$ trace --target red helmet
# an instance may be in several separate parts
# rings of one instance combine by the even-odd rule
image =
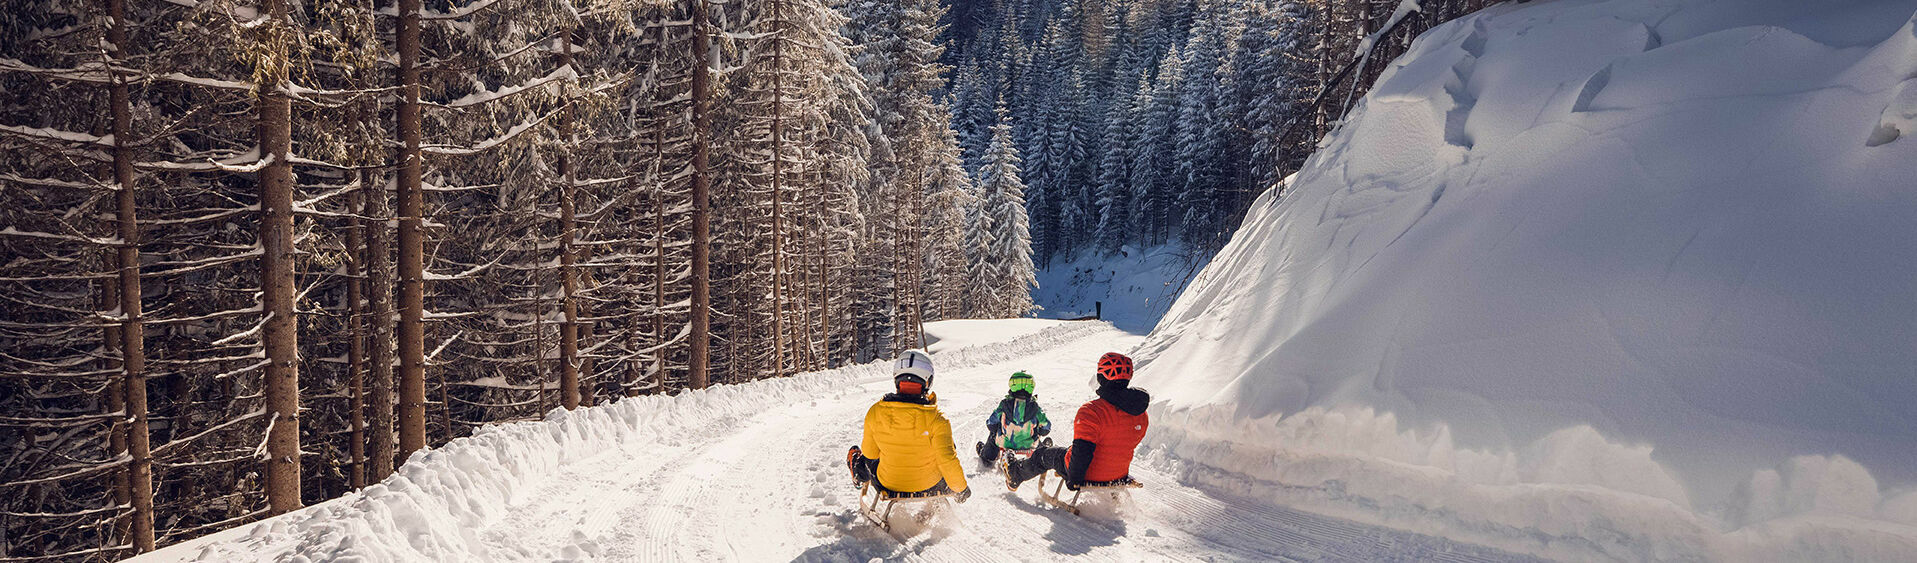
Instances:
[[[1133,362],[1128,356],[1115,352],[1108,352],[1099,358],[1098,367],[1098,375],[1101,380],[1107,381],[1130,380],[1133,374]]]

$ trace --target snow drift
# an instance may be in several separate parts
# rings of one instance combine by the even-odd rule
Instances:
[[[1429,31],[1398,61],[1290,183],[1282,199],[1266,193],[1232,240],[1179,299],[1141,350],[1140,382],[1161,400],[1150,440],[1160,461],[1186,468],[1188,479],[1347,516],[1560,557],[1748,559],[1909,558],[1917,548],[1917,253],[1917,1],[1562,0],[1499,6]]]

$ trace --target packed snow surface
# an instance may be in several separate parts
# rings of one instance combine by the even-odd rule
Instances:
[[[1331,518],[1180,484],[1181,464],[1146,452],[1133,473],[1148,485],[1124,501],[1087,499],[1084,518],[1043,504],[1032,485],[1009,493],[1001,476],[977,468],[971,445],[985,437],[983,421],[1005,391],[1008,374],[1020,369],[1036,375],[1038,399],[1059,427],[1053,438],[1070,443],[1070,419],[1077,405],[1092,398],[1091,374],[1099,354],[1132,348],[1142,339],[1105,323],[1016,320],[929,323],[926,330],[946,345],[970,338],[971,345],[934,351],[938,402],[951,423],[975,493],[949,513],[935,508],[926,524],[913,519],[919,507],[901,507],[894,526],[914,535],[901,544],[856,513],[857,495],[845,464],[846,449],[858,442],[865,409],[890,389],[890,375],[879,363],[665,396],[638,397],[574,411],[554,410],[545,421],[492,425],[409,460],[395,475],[356,494],[147,554],[138,561],[865,561],[875,558],[924,560],[1025,561],[1083,557],[1101,561],[1306,560],[1414,560],[1441,561],[1524,560],[1522,556],[1434,537]]]
[[[1497,6],[1427,32],[1387,72],[1278,197],[1261,198],[1231,242],[1195,280],[1142,347],[1139,384],[1159,390],[1152,443],[1192,467],[1191,479],[1334,514],[1565,558],[1769,560],[1917,559],[1917,215],[1917,1],[1561,0]]]
[[[939,321],[925,324],[926,351],[934,354],[1017,339],[1054,327],[1065,325],[1069,321],[1033,318],[1012,319],[966,319]]]

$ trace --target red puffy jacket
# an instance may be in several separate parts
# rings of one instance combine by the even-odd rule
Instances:
[[[1106,385],[1098,390],[1099,398],[1086,403],[1078,409],[1074,422],[1074,441],[1085,440],[1094,443],[1091,462],[1085,471],[1085,480],[1089,482],[1113,481],[1128,476],[1135,448],[1142,440],[1149,425],[1149,418],[1146,412],[1150,396],[1142,390],[1116,385]],[[1074,464],[1067,453],[1067,466]]]

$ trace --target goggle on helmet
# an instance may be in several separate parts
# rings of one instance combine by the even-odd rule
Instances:
[[[1033,376],[1021,371],[1013,374],[1009,380],[1009,390],[1013,392],[1022,391],[1029,393],[1035,392],[1035,381]]]

